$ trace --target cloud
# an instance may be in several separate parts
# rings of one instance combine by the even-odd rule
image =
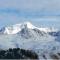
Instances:
[[[36,20],[37,25],[39,23],[40,25],[41,20],[43,24],[45,24],[43,23],[50,21],[48,22],[52,21],[53,21],[55,25],[55,21],[57,25],[59,21],[59,25],[60,23],[60,0],[0,0],[0,28],[3,24],[3,26],[15,23],[18,23],[22,21],[31,21],[35,22]],[[38,23],[37,22],[38,20]],[[51,22],[51,23],[52,23],[53,22]],[[39,22],[39,21],[40,21],[40,22]]]
[[[60,9],[59,5],[60,7],[60,0],[0,0],[0,7],[13,8],[22,9],[23,11],[23,9],[27,10],[36,11],[37,10],[38,11],[42,10],[51,11],[59,11]]]
[[[47,16],[51,15],[49,16],[54,15],[60,15],[60,0],[0,0],[0,12],[2,13],[6,13],[11,14],[9,13],[16,14],[17,14],[21,16],[21,15],[24,16],[36,16],[34,17],[38,16],[41,16],[46,15],[44,16],[48,15]]]

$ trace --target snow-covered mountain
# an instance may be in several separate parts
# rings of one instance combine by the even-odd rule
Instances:
[[[32,50],[36,52],[39,56],[40,59],[44,59],[43,55],[45,55],[46,58],[49,59],[51,58],[50,54],[52,53],[53,54],[60,53],[60,31],[58,29],[50,28],[40,28],[36,27],[29,22],[24,22],[24,23],[13,25],[8,27],[4,27],[0,29],[0,49],[4,49],[15,48],[20,48]],[[58,58],[60,58],[59,56]]]
[[[0,33],[5,34],[17,34],[17,33],[22,31],[23,29],[26,30],[27,29],[28,30],[32,30],[40,32],[38,31],[42,32],[46,32],[44,33],[51,32],[57,32],[59,30],[52,28],[40,28],[36,27],[29,22],[24,22],[24,23],[13,25],[8,27],[4,27],[0,29]]]

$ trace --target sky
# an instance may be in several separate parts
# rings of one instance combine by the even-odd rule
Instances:
[[[0,0],[0,27],[5,26],[12,24],[14,24],[22,22],[30,21],[31,22],[37,26],[42,26],[40,25],[44,26],[47,26],[52,27],[52,25],[55,27],[60,28],[60,0]]]

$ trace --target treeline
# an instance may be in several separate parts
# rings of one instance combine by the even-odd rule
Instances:
[[[38,59],[38,55],[34,52],[32,50],[28,50],[17,48],[12,48],[14,49],[11,48],[7,50],[0,50],[0,59]]]

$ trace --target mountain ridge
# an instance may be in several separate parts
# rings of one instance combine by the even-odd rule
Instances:
[[[54,32],[58,31],[58,29],[50,28],[40,28],[36,27],[29,22],[25,22],[23,23],[17,24],[10,26],[1,28],[0,30],[0,34],[16,34],[22,30],[23,28],[27,29],[25,28],[30,29],[33,30],[31,29],[36,29],[42,31],[46,33],[49,32]]]

